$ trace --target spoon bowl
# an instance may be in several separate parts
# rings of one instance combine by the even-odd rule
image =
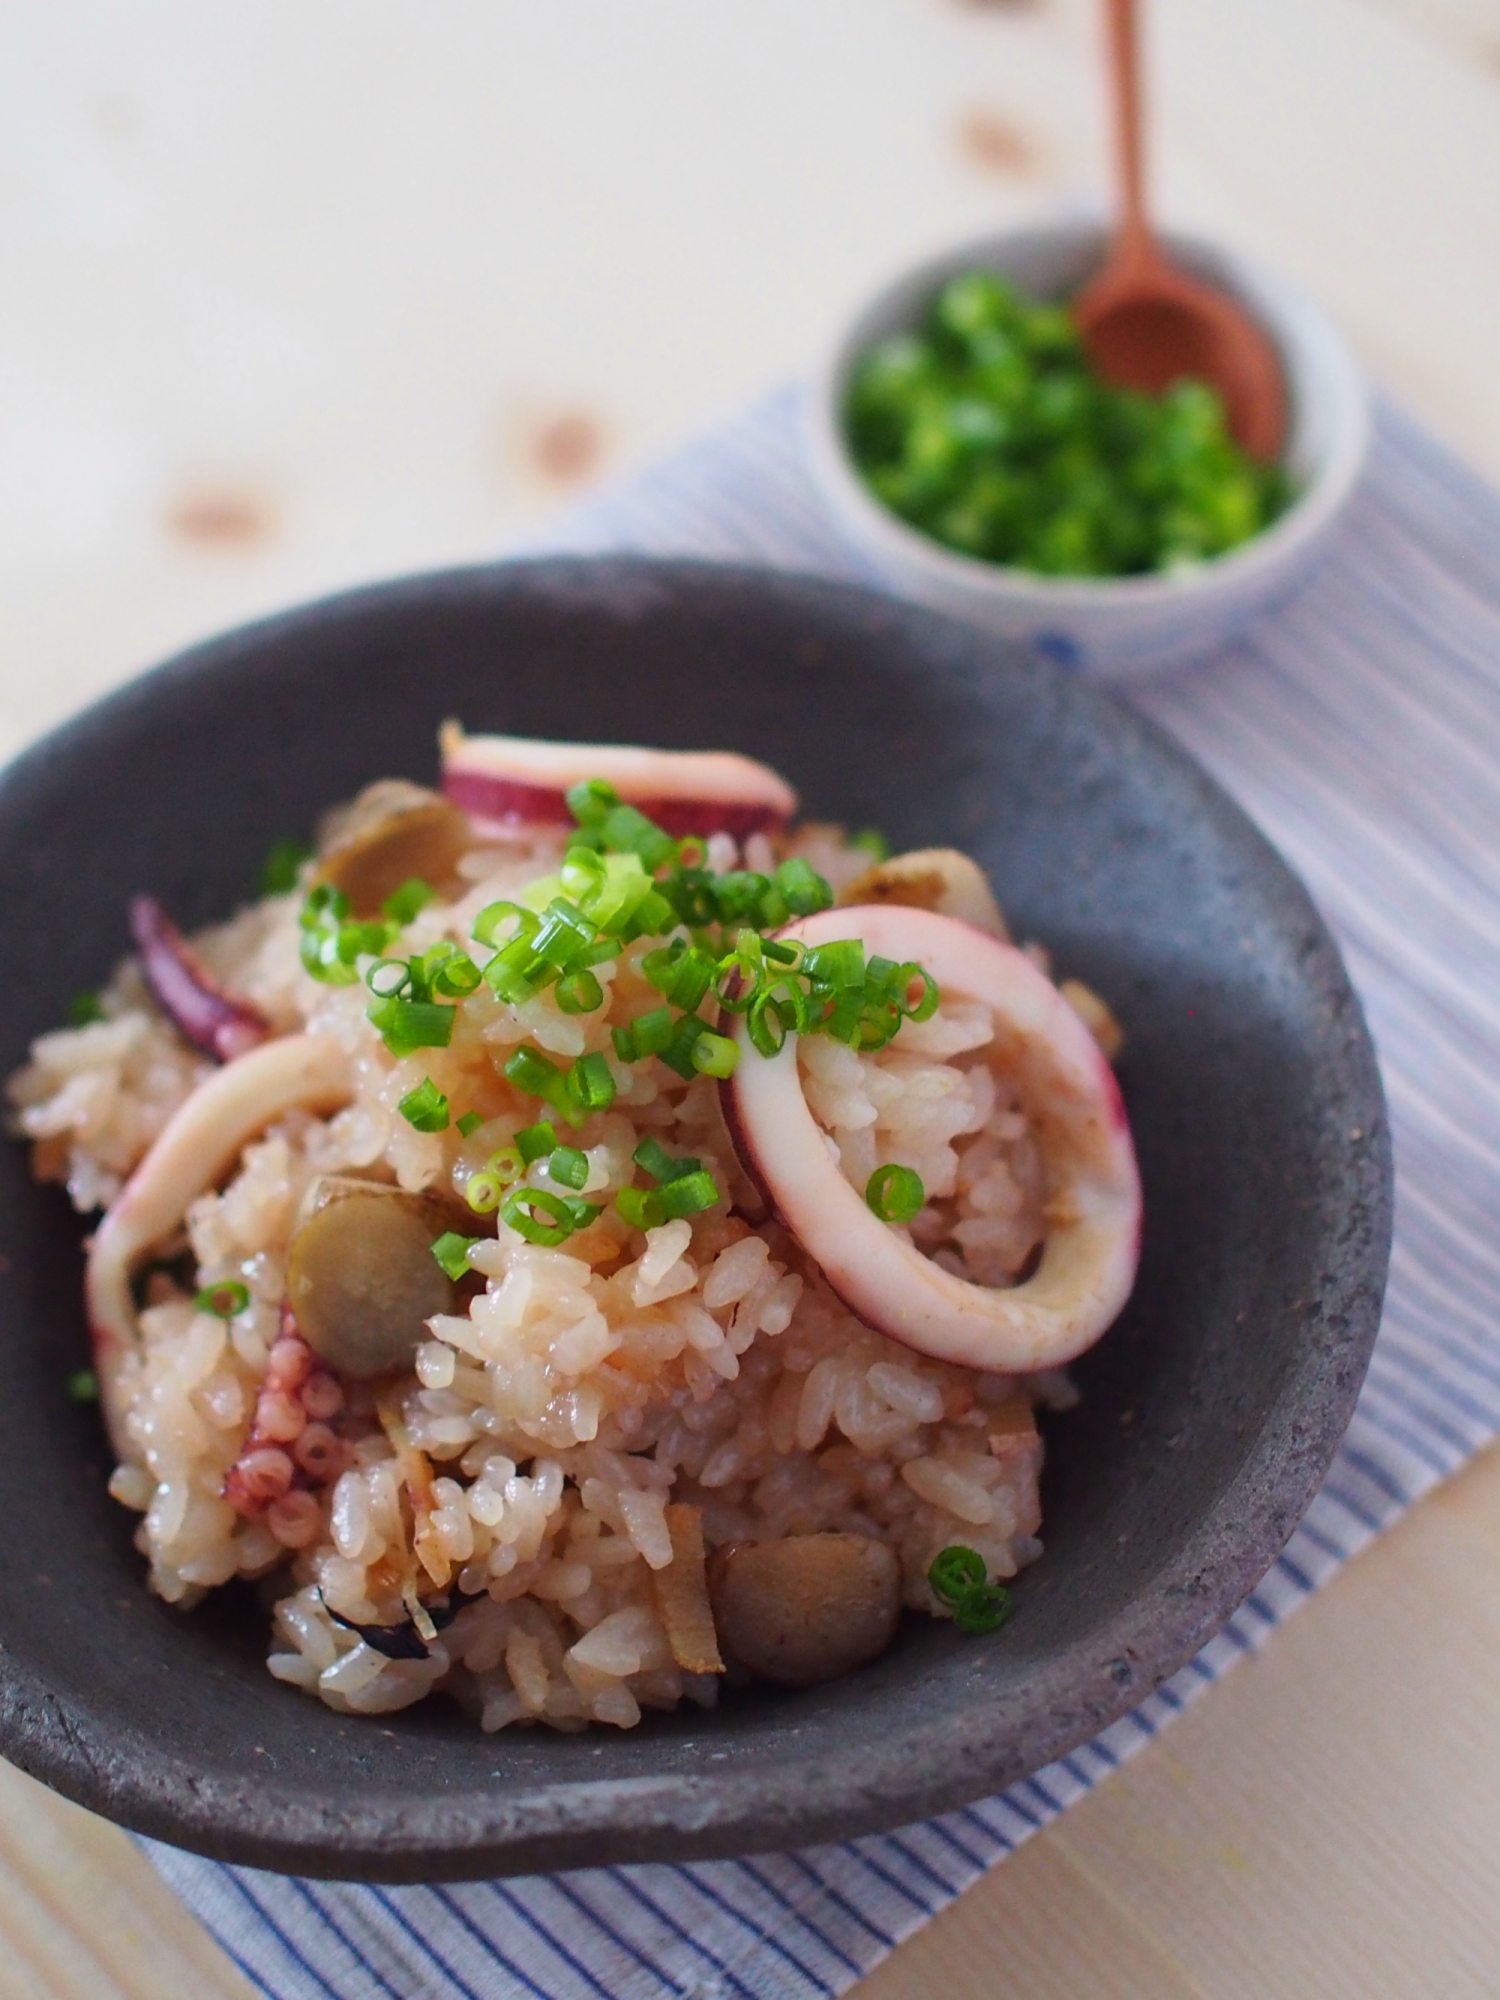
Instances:
[[[1287,401],[1281,365],[1272,342],[1250,316],[1226,294],[1189,276],[1162,259],[1122,261],[1114,257],[1072,306],[1090,359],[1100,374],[1112,382],[1158,396],[1179,378],[1190,377],[1209,383],[1224,400],[1229,433],[1250,456],[1269,463],[1281,454],[1287,423]]]

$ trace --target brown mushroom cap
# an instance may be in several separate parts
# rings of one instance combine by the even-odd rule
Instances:
[[[364,1380],[411,1364],[428,1318],[452,1309],[454,1286],[432,1256],[431,1245],[447,1225],[447,1212],[441,1200],[379,1183],[329,1175],[312,1186],[290,1245],[287,1275],[288,1302],[309,1345],[332,1370],[345,1377]]]
[[[852,881],[839,897],[841,905],[893,905],[927,910],[959,919],[1001,940],[1009,940],[1009,932],[987,877],[972,858],[955,849],[931,848],[895,855],[869,869]]]
[[[375,916],[388,896],[414,877],[436,885],[448,878],[472,837],[466,815],[454,803],[437,793],[403,780],[381,780],[371,785],[325,824],[314,882],[334,887],[346,894],[355,917]]]
[[[709,1592],[723,1651],[752,1672],[784,1686],[809,1687],[838,1678],[878,1657],[890,1645],[899,1616],[901,1596],[900,1562],[890,1546],[853,1533],[821,1533],[758,1543],[728,1544],[716,1551],[708,1565]]]

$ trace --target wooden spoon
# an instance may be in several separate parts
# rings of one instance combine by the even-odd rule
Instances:
[[[1180,377],[1190,376],[1209,383],[1224,399],[1230,435],[1251,455],[1266,462],[1278,456],[1286,430],[1286,389],[1277,351],[1258,323],[1227,294],[1186,274],[1171,262],[1147,220],[1144,201],[1139,41],[1135,0],[1107,0],[1110,66],[1116,118],[1122,211],[1106,265],[1074,301],[1073,310],[1092,363],[1108,381],[1156,394]]]

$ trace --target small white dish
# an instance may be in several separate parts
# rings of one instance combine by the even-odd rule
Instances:
[[[852,371],[873,341],[916,324],[946,279],[970,268],[993,270],[1036,298],[1070,297],[1101,263],[1108,233],[1098,224],[1060,222],[967,242],[904,274],[878,292],[841,334],[809,387],[806,424],[814,475],[842,527],[886,586],[992,632],[1026,641],[1067,667],[1098,677],[1122,677],[1206,654],[1300,586],[1316,562],[1358,481],[1368,450],[1370,423],[1364,379],[1343,337],[1306,297],[1245,258],[1170,232],[1164,240],[1183,266],[1240,298],[1272,335],[1283,362],[1289,388],[1290,428],[1284,455],[1297,495],[1277,521],[1242,547],[1188,571],[1111,579],[1046,577],[949,551],[889,511],[869,492],[854,464],[845,437],[843,412]]]

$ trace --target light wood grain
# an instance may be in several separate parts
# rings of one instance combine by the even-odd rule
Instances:
[[[0,2000],[180,2000],[252,2000],[253,1989],[120,1830],[60,1798],[10,1766],[0,1762]]]
[[[1500,1449],[1492,1449],[1353,1562],[1254,1658],[1243,1663],[1125,1768],[1032,1841],[858,1987],[859,2000],[987,2000],[1002,1989],[1035,2000],[1179,2000],[1480,2000],[1499,1991],[1500,1759]]]

